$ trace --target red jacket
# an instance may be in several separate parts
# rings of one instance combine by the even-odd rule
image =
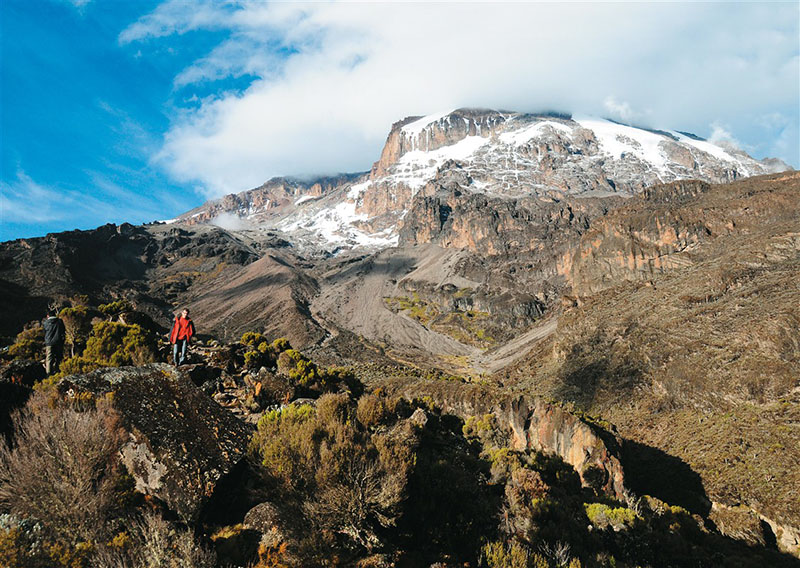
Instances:
[[[176,317],[170,336],[170,342],[174,344],[179,340],[185,339],[188,340],[194,335],[195,331],[192,320],[189,318]]]

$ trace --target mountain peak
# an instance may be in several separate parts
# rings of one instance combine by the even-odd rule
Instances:
[[[611,119],[554,112],[526,113],[477,108],[461,108],[420,116],[410,116],[393,124],[382,152],[368,174],[356,174],[303,182],[288,178],[277,179],[254,190],[227,197],[213,207],[206,205],[181,218],[191,222],[213,222],[215,214],[230,213],[254,226],[278,227],[324,247],[385,247],[396,243],[399,226],[418,194],[428,197],[440,189],[445,179],[463,193],[477,193],[500,199],[536,198],[557,200],[566,196],[631,196],[655,184],[691,178],[714,183],[791,169],[779,160],[756,160],[740,150],[715,144],[695,135],[675,130],[660,130],[625,124]]]

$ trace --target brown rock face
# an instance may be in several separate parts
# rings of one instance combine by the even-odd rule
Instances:
[[[499,395],[483,387],[436,385],[416,383],[387,387],[410,399],[429,396],[446,412],[454,414],[464,419],[473,416],[493,413],[501,426],[511,432],[512,449],[519,451],[530,450],[558,455],[567,463],[574,467],[584,484],[589,484],[584,475],[592,466],[603,473],[602,489],[610,495],[621,500],[627,493],[623,468],[620,460],[622,441],[614,432],[606,431],[555,405],[525,396]]]
[[[343,174],[331,177],[320,177],[307,181],[291,178],[280,177],[271,179],[259,187],[235,194],[229,194],[217,200],[211,201],[180,216],[178,220],[189,225],[214,223],[223,215],[241,218],[250,218],[253,222],[258,223],[281,217],[288,211],[292,211],[294,202],[301,197],[322,197],[343,186],[351,183],[364,174]]]
[[[185,376],[170,366],[156,364],[140,368],[129,367],[102,369],[86,375],[70,377],[59,382],[59,393],[68,397],[81,392],[89,392],[99,397],[110,396],[113,407],[120,415],[129,439],[122,451],[122,460],[135,480],[137,491],[158,498],[186,521],[195,521],[221,481],[244,457],[250,437],[250,428],[208,398]]]
[[[388,174],[391,167],[407,152],[417,150],[425,152],[439,149],[456,143],[469,136],[479,136],[487,138],[495,134],[497,127],[503,124],[510,113],[502,113],[497,111],[474,109],[459,109],[423,128],[413,128],[414,122],[425,117],[408,117],[393,124],[379,160],[374,164],[370,173],[370,179],[374,180]]]
[[[263,330],[273,338],[287,335],[298,348],[319,338],[321,331],[308,319],[307,300],[315,291],[314,281],[292,265],[291,254],[284,260],[283,253],[289,244],[271,233],[261,234],[258,242],[247,241],[218,227],[164,224],[140,227],[107,225],[94,230],[52,234],[42,238],[22,239],[0,244],[0,303],[4,316],[0,321],[0,334],[14,336],[28,320],[40,319],[51,301],[67,306],[71,296],[86,294],[97,304],[123,298],[168,330],[178,306],[190,306],[199,334],[211,333],[231,340],[250,330]]]
[[[728,234],[745,234],[765,223],[777,223],[796,219],[797,209],[791,202],[790,193],[761,191],[754,193],[744,189],[749,182],[745,180],[733,185],[724,203],[718,190],[705,197],[714,187],[701,181],[681,181],[649,188],[624,206],[594,220],[590,228],[581,236],[579,244],[564,253],[558,263],[559,270],[576,296],[588,296],[625,281],[650,281],[658,274],[692,265],[695,261],[697,249],[706,243]],[[780,177],[798,179],[796,174],[784,174]]]
[[[558,454],[567,463],[573,466],[580,476],[584,485],[590,485],[583,476],[592,466],[604,471],[603,491],[622,500],[626,492],[623,471],[620,459],[620,451],[621,441],[608,431],[601,437],[600,430],[560,407],[537,400],[531,401],[522,397],[505,402],[496,412],[502,423],[509,425],[513,434],[512,440],[514,449],[519,450],[527,449]]]

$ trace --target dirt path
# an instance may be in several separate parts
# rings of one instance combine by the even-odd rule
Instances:
[[[557,328],[558,321],[557,317],[546,318],[530,330],[497,348],[473,359],[473,366],[477,372],[489,374],[499,371],[527,354],[536,343],[552,334]]]

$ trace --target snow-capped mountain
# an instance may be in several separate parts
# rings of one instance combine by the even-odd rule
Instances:
[[[329,247],[387,247],[397,243],[398,228],[416,195],[432,195],[445,184],[456,185],[459,191],[510,199],[533,196],[549,200],[572,196],[632,195],[653,184],[683,179],[698,179],[716,183],[789,169],[781,160],[756,160],[739,149],[717,145],[685,132],[642,129],[606,119],[555,114],[532,114],[470,109],[462,109],[421,117],[409,117],[393,125],[379,160],[368,173],[327,178],[308,183],[282,179],[272,180],[262,187],[207,204],[181,217],[181,221],[239,223],[241,227],[279,229],[301,240]]]

